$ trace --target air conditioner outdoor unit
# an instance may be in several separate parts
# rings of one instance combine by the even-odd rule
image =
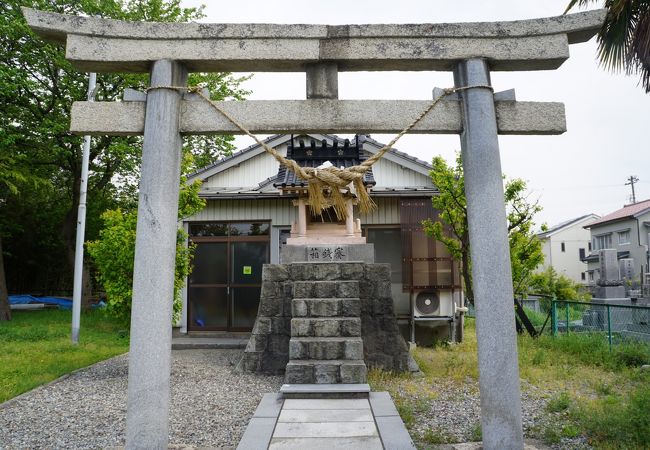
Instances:
[[[451,291],[422,291],[414,293],[413,307],[414,309],[414,317],[418,318],[425,317],[451,317],[454,313],[454,306],[453,297]]]

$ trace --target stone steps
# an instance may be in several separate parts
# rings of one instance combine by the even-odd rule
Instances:
[[[350,280],[339,280],[337,281],[295,281],[293,289],[293,298],[359,298],[359,285],[358,281]]]
[[[359,298],[304,298],[294,297],[292,301],[292,314],[293,318],[308,317],[314,318],[319,317],[359,317],[361,312],[361,303]]]
[[[287,365],[285,375],[285,383],[292,384],[310,384],[365,383],[367,378],[367,369],[363,359],[357,360],[295,360],[291,359]]]
[[[290,360],[304,360],[308,359],[313,360],[354,360],[363,359],[363,340],[359,337],[291,337],[289,344],[289,354]]]
[[[291,321],[291,335],[295,337],[361,337],[361,321],[359,317],[306,317],[304,318],[293,318]]]
[[[294,282],[292,305],[291,336],[289,343],[289,360],[285,374],[285,382],[291,384],[316,384],[365,383],[367,376],[367,369],[365,365],[361,330],[359,284],[357,280],[307,280]],[[310,273],[315,274],[319,272],[323,275],[344,270],[340,266],[329,265],[314,269],[312,265],[306,265],[312,269],[303,269],[305,274]],[[352,270],[355,265],[347,267]]]

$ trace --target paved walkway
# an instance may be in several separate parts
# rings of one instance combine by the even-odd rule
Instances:
[[[388,393],[384,392],[371,392],[368,399],[359,398],[325,399],[284,399],[282,394],[265,394],[256,411],[237,449],[241,450],[256,449],[288,450],[293,449],[327,450],[338,449],[371,450],[416,449]]]

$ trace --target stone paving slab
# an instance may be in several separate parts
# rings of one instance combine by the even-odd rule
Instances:
[[[283,402],[283,398],[282,394],[278,393],[266,393],[263,397],[258,406],[254,414],[254,418],[255,417],[277,418],[280,413],[282,406]]]
[[[310,410],[306,409],[296,410],[288,410],[284,409],[280,414],[278,422],[365,422],[370,422],[374,420],[371,410],[358,410],[354,409],[343,410],[339,409],[335,410]]]
[[[355,437],[353,438],[294,438],[290,439],[274,438],[271,442],[269,449],[274,450],[382,450],[383,448],[381,441],[378,437]]]
[[[287,399],[284,403],[283,409],[303,409],[320,410],[325,409],[329,410],[336,409],[369,409],[369,403],[367,399]]]
[[[277,418],[260,418],[252,417],[248,426],[236,450],[258,450],[268,448],[276,422]]]
[[[369,395],[369,399],[371,406],[374,417],[395,416],[400,416],[388,392],[371,392]]]
[[[374,420],[369,422],[335,422],[313,423],[277,423],[273,434],[273,438],[323,438],[346,437],[368,437],[379,436]]]
[[[370,393],[370,388],[367,383],[359,384],[348,384],[340,383],[338,384],[283,384],[280,390],[281,393],[286,394],[288,393],[293,394],[313,394],[354,393]]]
[[[285,399],[281,393],[265,394],[238,448],[242,450],[255,448],[280,450],[303,449],[315,450],[322,449],[381,450],[414,450],[415,447],[388,393],[370,393],[370,399],[347,398],[341,399],[306,398],[302,399]]]
[[[399,416],[391,416],[389,417],[377,417],[375,418],[381,439],[386,449],[395,450],[415,450],[416,448]]]

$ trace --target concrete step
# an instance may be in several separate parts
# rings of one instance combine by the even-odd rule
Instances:
[[[361,312],[361,304],[359,298],[307,298],[295,297],[292,301],[292,315],[294,318],[299,317],[359,317]]]
[[[294,284],[294,298],[359,298],[359,282],[354,280],[338,280],[336,281],[296,281]]]
[[[354,360],[363,359],[363,340],[359,337],[291,337],[289,344],[289,354],[290,360],[303,360],[307,359],[320,360]]]
[[[172,337],[172,350],[179,350],[204,349],[245,349],[249,340],[248,338],[214,338],[204,337],[200,338],[196,337]]]
[[[340,383],[336,384],[283,384],[279,391],[285,399],[288,398],[369,398],[370,386],[366,383],[349,384],[345,383]]]
[[[296,337],[357,337],[361,336],[361,321],[359,317],[323,317],[315,318],[311,317],[309,318],[293,318],[291,321],[291,336]]]
[[[291,360],[287,365],[285,375],[285,383],[290,384],[325,384],[348,383],[352,384],[365,383],[367,380],[367,368],[362,358],[358,360]]]

